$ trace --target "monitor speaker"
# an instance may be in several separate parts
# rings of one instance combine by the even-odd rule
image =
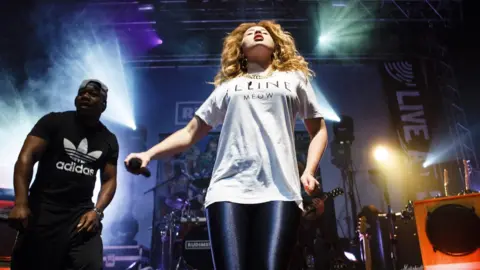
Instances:
[[[447,269],[454,269],[458,270],[463,269],[480,269],[480,194],[469,194],[467,195],[446,197],[419,201],[415,202],[414,207],[415,217],[421,252],[424,269],[432,270]]]

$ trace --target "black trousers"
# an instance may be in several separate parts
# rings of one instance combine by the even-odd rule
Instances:
[[[273,201],[265,203],[248,205],[228,202],[218,202],[207,207],[207,218],[213,259],[216,270],[287,270],[291,255],[296,242],[298,228],[301,215],[301,211],[295,202]]]
[[[37,204],[31,207],[32,212],[32,216],[26,229],[18,233],[17,239],[13,250],[11,266],[11,270],[30,270],[35,269],[44,270],[99,270],[103,268],[103,245],[101,237],[101,229],[95,232],[75,232],[80,218],[88,209],[76,209],[60,207],[54,205],[42,204]]]

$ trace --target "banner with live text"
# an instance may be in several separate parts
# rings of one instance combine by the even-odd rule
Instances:
[[[383,83],[383,87],[386,94],[392,123],[397,135],[401,147],[405,152],[408,157],[409,163],[409,168],[408,177],[405,178],[406,196],[410,199],[416,199],[418,194],[429,194],[437,189],[437,181],[434,175],[433,166],[423,168],[423,164],[430,149],[433,119],[427,119],[431,114],[427,111],[430,107],[426,99],[427,93],[426,75],[423,71],[421,60],[407,60],[405,61],[388,61],[380,63],[380,69]]]

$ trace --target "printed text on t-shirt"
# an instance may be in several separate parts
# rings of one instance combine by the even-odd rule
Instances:
[[[274,95],[273,92],[266,92],[270,89],[275,90],[283,89],[292,92],[289,82],[276,80],[277,81],[249,81],[245,84],[236,84],[233,89],[236,92],[240,92],[244,91],[245,92],[244,96],[244,100],[265,99],[272,99]]]

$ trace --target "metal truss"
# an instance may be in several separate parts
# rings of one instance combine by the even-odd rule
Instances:
[[[210,64],[213,58],[217,58],[221,50],[221,39],[240,23],[268,19],[276,20],[298,40],[297,45],[302,54],[313,52],[318,41],[319,24],[324,22],[328,25],[345,24],[348,30],[348,25],[367,24],[370,48],[345,48],[336,52],[343,60],[349,56],[354,61],[379,57],[409,50],[413,53],[422,54],[418,47],[425,46],[419,40],[425,34],[417,32],[450,27],[461,20],[461,0],[282,0],[135,0],[41,0],[69,5],[73,2],[93,17],[106,18],[116,18],[103,26],[113,27],[128,39],[133,31],[156,31],[158,36],[166,42],[149,52],[150,55],[164,55],[163,61],[153,58],[140,66],[162,66],[169,61],[177,66],[187,62],[180,57],[176,63],[174,53],[182,53],[185,60],[193,57],[187,53],[205,54],[209,55],[206,60],[201,57],[194,56],[195,65],[202,63]],[[311,61],[319,61],[330,60],[330,55],[311,55]],[[130,59],[139,62],[148,60],[142,59]],[[365,51],[355,51],[361,49]]]
[[[333,0],[263,1],[218,1],[213,0],[207,1],[185,1],[159,1],[154,4],[157,13],[164,15],[159,18],[160,22],[164,18],[185,24],[197,24],[201,25],[235,23],[242,21],[265,19],[273,19],[279,21],[310,18],[315,20],[319,11],[330,9],[340,10],[342,9],[355,12],[355,16],[341,18],[333,16],[324,19],[335,21],[373,21],[381,23],[391,22],[396,23],[406,22],[441,23],[447,25],[461,18],[461,0]]]
[[[402,27],[395,25],[393,32],[391,27],[384,29],[371,29],[367,35],[366,40],[362,46],[350,43],[338,43],[330,50],[319,50],[318,43],[318,34],[308,29],[283,28],[291,32],[297,42],[297,48],[305,59],[312,64],[320,63],[324,64],[333,62],[345,64],[352,63],[357,64],[361,62],[385,60],[399,60],[407,57],[426,58],[428,54],[428,49],[425,40],[433,34],[425,35],[424,30],[414,31],[397,29]],[[218,66],[220,62],[220,53],[222,49],[222,41],[227,31],[212,33],[192,33],[186,34],[182,37],[170,36],[164,36],[166,41],[162,45],[152,49],[147,56],[137,57],[126,59],[125,63],[134,68],[151,68],[201,66]]]
[[[235,28],[239,23],[267,19],[276,20],[298,40],[303,40],[296,45],[302,54],[313,52],[318,36],[315,27],[321,21],[326,21],[331,25],[342,23],[346,25],[360,23],[369,24],[371,37],[368,43],[375,43],[363,52],[352,52],[352,48],[347,49],[352,62],[367,58],[376,58],[400,52],[405,53],[406,48],[416,47],[412,52],[422,54],[418,49],[425,44],[417,41],[425,35],[418,31],[430,31],[452,26],[461,20],[461,0],[308,0],[285,0],[281,1],[269,0],[259,1],[208,0],[194,2],[185,0],[165,0],[155,1],[141,0],[136,3],[136,9],[143,14],[144,21],[115,21],[111,25],[121,31],[127,29],[153,28],[166,42],[150,52],[150,55],[163,55],[166,59],[149,59],[147,64],[146,59],[137,59],[136,65],[143,60],[141,67],[150,66],[152,67],[193,64],[185,60],[194,58],[193,65],[204,65],[217,64],[216,58],[221,50],[221,41],[227,32]],[[90,4],[88,8],[109,9],[125,9],[126,4],[120,5],[105,1]],[[310,61],[330,60],[331,55],[312,55]],[[208,55],[205,60],[197,56],[188,55],[188,51]],[[175,57],[172,53],[182,52],[184,57],[179,57],[179,61],[174,61]],[[343,59],[349,57],[340,50]],[[419,44],[403,44],[410,42]]]
[[[152,55],[140,57],[124,60],[124,64],[134,69],[175,68],[204,67],[220,67],[220,54],[208,54],[198,55],[190,54],[188,55],[182,54],[180,55],[168,55],[164,56]],[[340,64],[354,64],[378,61],[393,60],[397,60],[412,56],[411,54],[391,53],[379,53],[375,54],[359,54],[329,55],[307,54],[301,55],[311,64],[326,64],[331,63]],[[421,54],[413,57],[422,58]]]
[[[271,19],[281,22],[292,22],[299,23],[323,20],[338,22],[354,21],[359,22],[364,21],[380,23],[427,23],[432,24],[439,23],[446,26],[462,19],[461,6],[463,0],[262,0],[202,0],[198,1],[192,0],[139,0],[135,1],[127,0],[43,0],[52,2],[85,4],[92,8],[96,8],[104,10],[121,10],[127,6],[137,6],[138,11],[147,14],[161,26],[164,22],[169,28],[174,23],[182,24],[185,28],[201,28],[229,27],[229,24],[236,24],[247,21],[257,21],[263,19]],[[117,23],[126,25],[129,21],[118,21]],[[312,27],[311,23],[304,23],[303,27]],[[335,16],[340,12],[348,16]],[[131,21],[132,24],[138,24],[138,21]],[[319,14],[327,18],[318,18]],[[348,13],[356,13],[350,17]],[[321,12],[327,10],[333,12]]]
[[[448,63],[448,55],[446,47],[437,44],[433,49],[433,56],[437,58],[434,64],[435,72],[437,76],[437,80],[439,88],[443,97],[444,111],[446,117],[451,143],[459,169],[461,180],[464,176],[460,168],[463,168],[463,160],[470,160],[472,168],[478,168],[479,165],[467,119],[464,109],[463,109],[459,90],[458,90],[454,72],[452,68]]]
[[[375,20],[379,22],[393,22],[397,23],[404,22],[425,22],[430,23],[441,22],[447,24],[461,19],[461,1],[457,0],[444,1],[440,0],[380,0],[356,0],[351,1],[360,12],[364,13],[367,20]]]

